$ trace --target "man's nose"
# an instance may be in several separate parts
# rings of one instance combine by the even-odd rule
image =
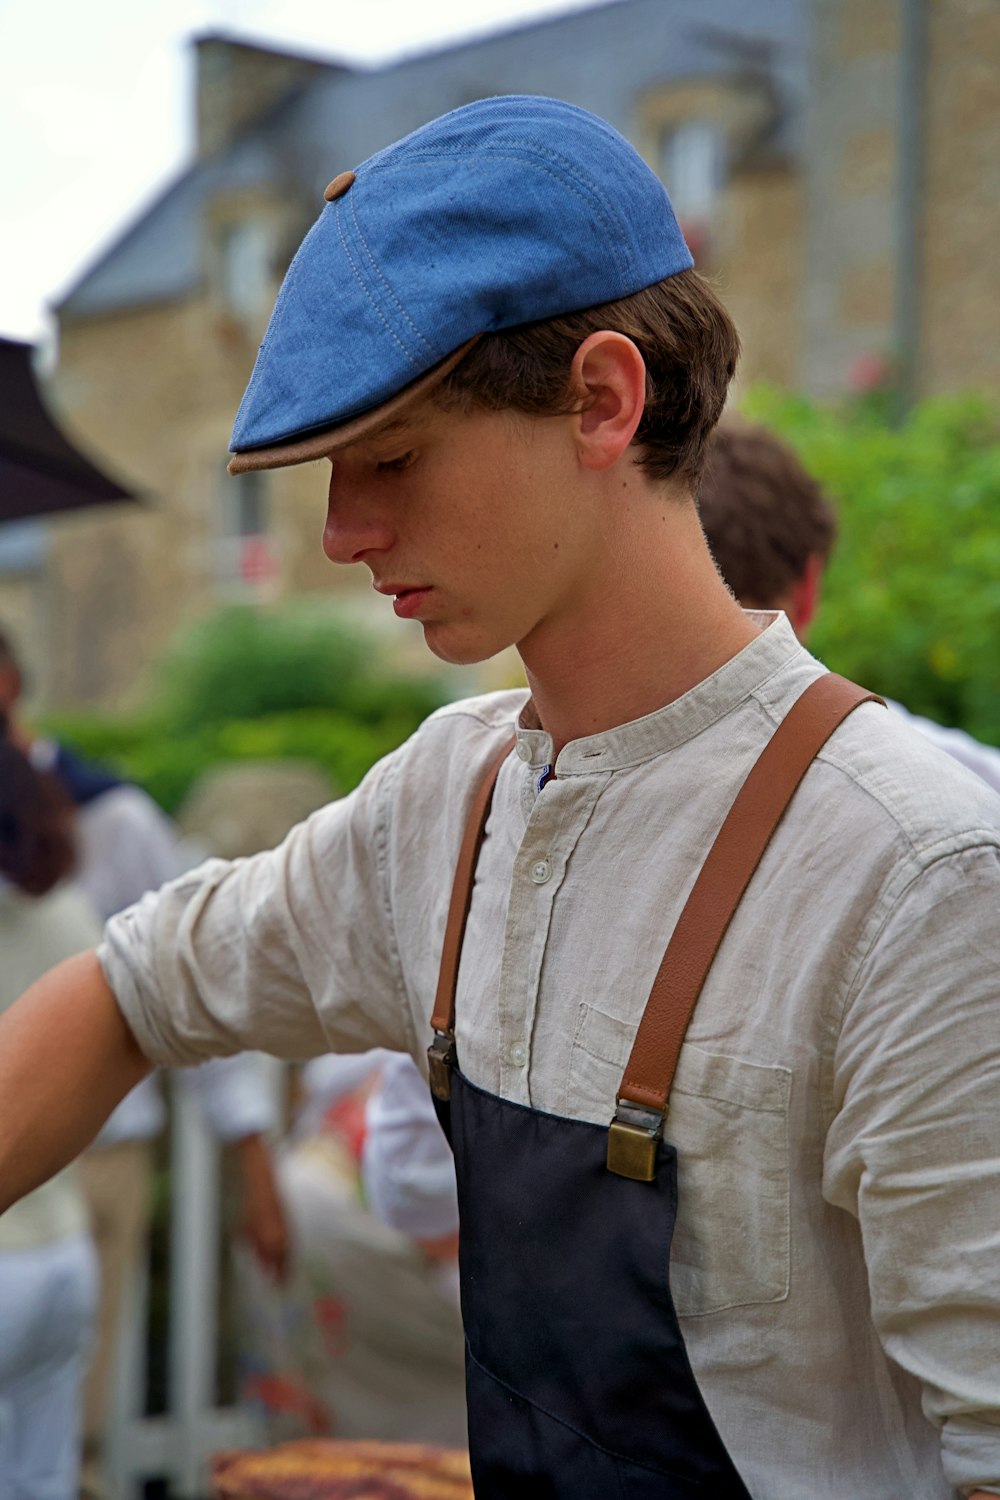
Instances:
[[[394,536],[391,528],[377,506],[338,480],[331,480],[328,498],[327,515],[323,533],[323,550],[331,562],[347,564],[366,561],[370,555],[386,552],[393,545]]]

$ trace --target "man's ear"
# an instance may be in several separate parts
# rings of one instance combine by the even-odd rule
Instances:
[[[590,334],[577,349],[571,368],[571,387],[578,399],[579,407],[574,416],[575,439],[582,466],[592,470],[604,470],[613,466],[631,443],[642,416],[646,398],[646,367],[641,354],[635,344],[623,334],[607,330]]]
[[[23,685],[20,671],[15,665],[0,667],[0,710],[7,712],[13,709],[22,693]]]
[[[819,606],[823,573],[826,559],[820,555],[813,553],[807,559],[804,572],[792,587],[787,612],[796,634],[804,642]]]

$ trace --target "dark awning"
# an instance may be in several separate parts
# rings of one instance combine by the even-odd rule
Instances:
[[[104,474],[63,435],[44,403],[34,378],[31,344],[0,338],[0,522],[60,512],[81,507],[138,498]]]

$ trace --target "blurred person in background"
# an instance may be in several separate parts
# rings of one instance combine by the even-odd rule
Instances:
[[[73,810],[77,884],[101,923],[197,863],[202,853],[180,841],[174,826],[146,792],[52,738],[34,734],[20,715],[25,676],[9,635],[0,630],[0,711],[8,722],[10,736],[38,772],[60,784]],[[150,1075],[120,1103],[79,1163],[79,1179],[86,1199],[100,1264],[100,1288],[96,1334],[84,1394],[84,1485],[88,1493],[99,1495],[105,1488],[102,1465],[121,1315],[129,1287],[149,1244],[156,1143],[166,1127],[166,1109],[159,1075]],[[216,1059],[178,1074],[182,1086],[195,1099],[218,1142],[235,1149],[240,1181],[239,1228],[269,1277],[281,1279],[287,1269],[288,1227],[275,1181],[268,1138],[278,1125],[276,1105],[263,1086],[252,1058]]]
[[[81,1390],[97,1304],[98,1270],[78,1164],[73,1164],[32,1193],[0,1219],[0,1495],[5,1500],[76,1500],[79,1483],[81,1432]],[[91,947],[100,928],[88,901],[70,879],[75,861],[71,805],[56,782],[34,770],[24,754],[8,740],[0,720],[0,1012],[17,997],[23,986],[58,961]]]
[[[456,1184],[450,1149],[430,1104],[427,1086],[409,1057],[377,1049],[366,1054],[316,1057],[301,1070],[293,1130],[277,1161],[278,1180],[293,1233],[290,1272],[284,1286],[269,1286],[255,1263],[242,1254],[242,1398],[263,1418],[272,1441],[314,1435],[465,1446],[464,1338],[458,1304]]]
[[[438,1120],[425,1082],[409,1055],[386,1052],[377,1085],[367,1101],[365,1137],[362,1164],[364,1185],[373,1211],[386,1224],[413,1239],[420,1246],[429,1263],[437,1269],[438,1279],[457,1298],[459,1212],[453,1155]]]
[[[806,641],[820,604],[824,573],[836,540],[837,518],[832,503],[789,445],[769,429],[731,417],[718,425],[709,442],[709,455],[698,498],[699,513],[709,547],[726,582],[745,609],[783,610],[800,640]],[[932,742],[1000,792],[1000,749],[985,745],[963,731],[914,714],[897,702],[887,700],[891,709]]]

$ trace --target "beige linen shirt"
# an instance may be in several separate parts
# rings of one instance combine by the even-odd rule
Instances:
[[[1000,1021],[996,967],[1000,910],[1000,799],[878,705],[864,705],[837,731],[806,776],[724,939],[690,1026],[672,1093],[667,1133],[680,1153],[680,1206],[670,1274],[693,1369],[725,1442],[757,1500],[940,1500],[959,1486],[1000,1487]],[[682,905],[735,793],[781,717],[820,670],[779,615],[745,650],[688,694],[648,717],[564,747],[553,780],[537,791],[552,745],[516,691],[455,704],[436,714],[349,797],[313,815],[275,852],[233,864],[211,862],[109,923],[101,959],[129,1022],[150,1058],[172,1064],[255,1046],[291,1058],[378,1046],[408,1051],[423,1063],[452,874],[474,783],[520,715],[517,750],[503,766],[479,866],[458,984],[458,1049],[464,1071],[477,1085],[549,1112],[606,1122],[652,979]]]

